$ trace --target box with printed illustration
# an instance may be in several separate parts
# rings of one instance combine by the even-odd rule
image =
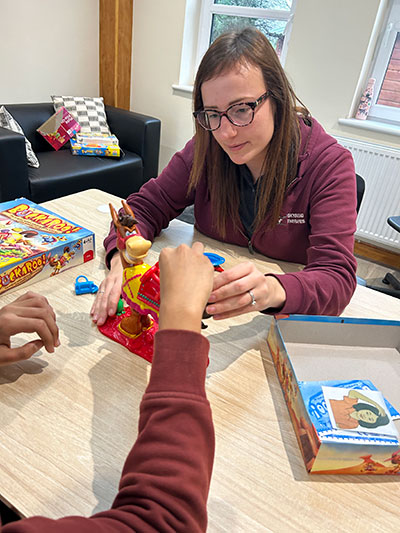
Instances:
[[[57,111],[36,130],[49,142],[50,145],[57,151],[69,141],[76,133],[80,131],[81,127],[79,124],[67,110],[66,108],[62,107]]]
[[[115,135],[111,135],[96,133],[80,133],[70,141],[71,151],[73,155],[103,156],[110,157],[121,157],[121,151],[117,137]]]
[[[93,232],[50,211],[24,198],[0,203],[0,294],[19,287],[23,284],[28,285],[42,279],[57,275],[65,270],[93,259],[95,254],[95,238]]]
[[[378,474],[393,475],[400,474],[399,412],[400,404],[400,321],[393,321],[332,317],[293,315],[287,317],[275,318],[270,328],[267,341],[307,471],[314,474]]]

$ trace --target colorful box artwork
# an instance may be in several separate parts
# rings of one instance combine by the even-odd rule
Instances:
[[[77,135],[75,139],[71,139],[71,151],[73,155],[105,156],[110,157],[121,157],[121,151],[117,137],[115,135],[111,135],[96,133],[82,133]]]
[[[0,203],[0,294],[25,284],[29,284],[56,275],[65,270],[93,259],[95,254],[95,238],[93,232],[50,211],[24,198]]]
[[[307,471],[314,474],[380,474],[391,475],[400,474],[400,445],[398,432],[400,399],[398,367],[400,360],[400,321],[371,320],[365,319],[292,315],[288,317],[275,319],[270,328],[267,341]]]
[[[67,110],[63,107],[62,107],[36,130],[51,144],[55,150],[59,150],[63,146],[78,132],[80,131],[81,127]]]

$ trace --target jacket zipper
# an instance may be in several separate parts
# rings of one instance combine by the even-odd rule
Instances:
[[[250,253],[250,254],[255,255],[256,251],[254,248],[252,241],[254,234],[254,232],[250,239],[248,239],[247,235],[241,230],[239,230],[242,235],[247,239],[247,246]],[[299,179],[298,173],[295,178],[288,184],[286,188],[286,193]]]
[[[245,238],[247,241],[247,245],[249,252],[253,255],[255,255],[256,251],[254,249],[252,242],[252,236],[249,240],[246,234],[239,228],[238,228],[240,232]]]

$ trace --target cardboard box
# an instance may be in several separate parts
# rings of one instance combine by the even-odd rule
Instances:
[[[86,133],[78,134],[75,139],[71,139],[71,150],[73,155],[85,155],[115,157],[121,157],[121,151],[117,137],[113,135]]]
[[[319,424],[321,414],[326,415],[327,408],[316,382],[336,380],[353,389],[366,388],[364,380],[369,380],[396,409],[400,409],[400,321],[393,321],[314,316],[293,315],[289,317],[276,318],[271,325],[267,340],[307,471],[311,473],[328,474],[400,474],[400,447],[398,438],[367,435],[357,431],[343,437],[337,434],[343,430],[337,431],[334,435]],[[393,424],[399,432],[400,422]]]
[[[55,150],[59,150],[64,145],[78,132],[80,131],[81,127],[79,124],[67,110],[63,107],[62,107],[36,130],[51,144]]]
[[[111,134],[110,135],[101,133],[93,132],[89,133],[87,132],[76,133],[75,140],[80,144],[84,143],[88,144],[89,143],[93,143],[102,146],[106,146],[112,144],[119,145],[119,141],[115,135]]]
[[[0,203],[0,294],[19,287],[23,284],[27,285],[48,277],[56,275],[65,270],[93,259],[95,254],[95,240],[94,233],[24,198],[7,202]]]

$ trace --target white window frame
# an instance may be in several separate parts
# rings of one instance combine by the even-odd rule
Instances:
[[[196,70],[204,54],[209,47],[213,14],[220,14],[253,18],[260,18],[284,20],[288,20],[285,32],[285,37],[280,59],[282,65],[284,65],[289,41],[293,23],[293,19],[296,6],[297,0],[293,0],[291,10],[273,10],[262,8],[256,8],[224,5],[220,4],[214,4],[214,0],[202,0],[201,5],[198,40],[196,59]]]
[[[400,125],[400,108],[395,108],[391,106],[387,106],[376,103],[379,95],[380,89],[384,79],[387,67],[389,63],[395,41],[398,33],[400,33],[400,0],[391,0],[388,10],[387,15],[377,46],[370,77],[376,79],[374,95],[372,100],[371,107],[367,120],[374,121],[379,121],[387,123]]]
[[[285,30],[285,38],[280,60],[283,66],[286,58],[287,49],[293,22],[293,15],[297,4],[297,0],[292,0],[292,7],[290,11],[276,10],[270,10],[254,8],[247,8],[232,6],[214,5],[212,0],[186,0],[185,15],[181,60],[180,65],[179,80],[178,84],[172,84],[173,94],[192,99],[193,85],[194,77],[203,56],[208,47],[211,31],[212,16],[213,12],[221,12],[226,13],[226,9],[229,8],[229,14],[235,15],[240,14],[243,16],[254,16],[257,18],[271,18],[288,19],[288,23]]]

